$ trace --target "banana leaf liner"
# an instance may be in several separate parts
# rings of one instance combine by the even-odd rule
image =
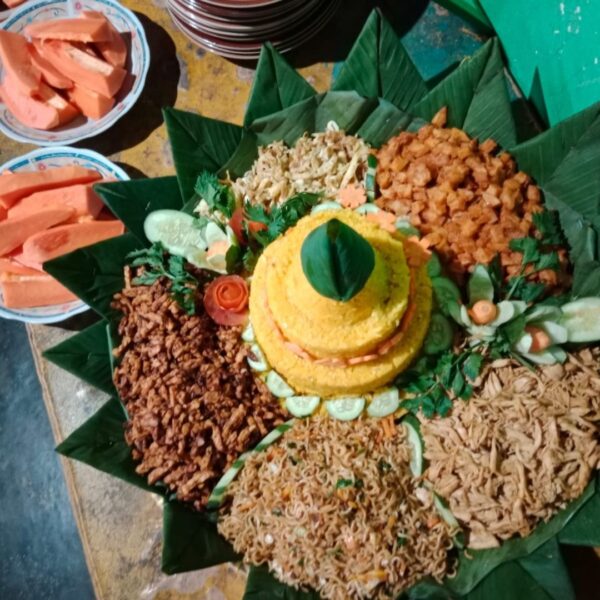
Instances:
[[[306,132],[322,131],[331,119],[350,134],[357,134],[376,147],[403,130],[417,130],[443,106],[448,106],[449,125],[464,129],[469,135],[481,139],[492,138],[516,158],[519,168],[532,175],[543,191],[546,207],[558,211],[574,269],[573,296],[600,295],[600,103],[530,139],[520,140],[509,97],[505,69],[497,39],[490,40],[432,88],[423,80],[397,35],[378,11],[371,14],[330,91],[319,95],[269,44],[262,49],[243,127],[170,108],[164,111],[177,176],[101,184],[95,190],[127,227],[127,234],[76,251],[46,263],[44,268],[97,312],[102,320],[44,353],[46,358],[111,396],[105,405],[56,448],[58,452],[161,496],[164,504],[162,568],[168,575],[241,559],[217,532],[215,513],[192,511],[159,485],[150,486],[137,472],[122,431],[127,415],[112,383],[111,349],[118,316],[110,306],[111,297],[124,286],[123,271],[127,253],[150,245],[142,230],[146,214],[160,208],[183,209],[192,197],[197,174],[203,169],[240,176],[253,164],[259,146],[280,139],[292,144]],[[574,590],[561,554],[561,544],[600,546],[600,479],[593,480],[583,494],[548,522],[540,525],[527,538],[510,540],[498,548],[460,554],[458,574],[441,585],[431,580],[423,580],[402,596],[411,599],[441,599],[496,600],[526,597],[530,600],[573,600]],[[250,568],[245,600],[319,598],[315,592],[301,592],[278,582],[264,566]]]

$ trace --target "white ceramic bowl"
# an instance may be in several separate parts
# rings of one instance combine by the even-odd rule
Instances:
[[[103,12],[119,32],[130,32],[131,42],[127,66],[129,75],[117,96],[115,105],[111,111],[99,120],[93,120],[80,116],[70,123],[49,131],[33,129],[22,125],[0,102],[0,131],[15,140],[40,146],[49,146],[70,144],[98,134],[108,129],[120,118],[132,108],[142,92],[150,63],[150,53],[144,30],[139,20],[134,13],[114,0],[31,0],[21,7],[14,9],[9,17],[0,24],[1,29],[19,33],[31,22],[76,16],[82,9]]]
[[[34,171],[52,167],[58,167],[70,165],[78,165],[98,171],[103,177],[127,181],[129,177],[125,171],[101,155],[93,151],[68,147],[55,147],[38,149],[9,161],[0,167],[0,172],[7,170],[14,172]],[[67,319],[88,309],[87,305],[78,300],[63,304],[25,309],[11,309],[4,306],[2,295],[0,289],[0,317],[28,323],[41,324],[55,323]]]

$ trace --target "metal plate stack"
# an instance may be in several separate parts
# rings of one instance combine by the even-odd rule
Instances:
[[[262,44],[269,41],[282,53],[287,52],[302,44],[322,29],[331,18],[342,0],[168,0],[168,10],[175,24],[190,39],[200,47],[230,59],[251,60],[258,58]]]

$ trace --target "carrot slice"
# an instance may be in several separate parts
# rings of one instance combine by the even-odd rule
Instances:
[[[19,246],[33,235],[68,219],[74,214],[74,209],[67,207],[53,207],[41,210],[33,214],[15,217],[6,219],[0,222],[0,256],[5,255]]]
[[[76,83],[107,97],[112,97],[118,92],[126,76],[126,71],[120,67],[116,67],[86,52],[85,46],[72,44],[64,41],[52,40],[45,42],[42,47],[44,55],[53,65]]]
[[[96,42],[109,41],[111,37],[111,33],[105,18],[78,18],[58,19],[46,21],[35,22],[26,26],[24,31],[26,35],[30,37],[44,40],[49,39],[91,43]]]
[[[115,103],[114,97],[108,98],[94,91],[88,89],[76,84],[67,92],[70,101],[79,108],[80,111],[87,117],[91,119],[99,119],[106,115],[113,107]]]
[[[79,217],[97,217],[103,207],[103,203],[98,197],[93,190],[93,184],[79,184],[75,185],[63,187],[51,190],[47,190],[35,193],[22,199],[8,211],[9,217],[19,216],[36,212],[43,208],[51,206],[68,206],[74,209],[74,216]]]
[[[96,41],[95,46],[106,61],[115,66],[121,67],[125,67],[127,56],[127,46],[121,34],[106,17],[104,14],[96,11],[82,11],[81,15],[85,18],[100,18],[105,20],[110,32],[110,39],[106,41]]]
[[[120,221],[114,220],[112,221],[94,221],[75,224],[63,225],[32,235],[23,245],[23,255],[27,260],[42,263],[75,250],[124,233],[124,226]]]
[[[21,94],[32,96],[38,90],[41,79],[41,71],[32,63],[29,52],[27,40],[22,36],[18,34],[4,30],[0,30],[0,61],[2,64],[5,75],[11,78],[12,83],[10,87],[15,86]]]
[[[53,89],[42,82],[38,94],[39,99],[56,110],[58,115],[59,125],[63,125],[69,123],[81,113],[78,108],[66,100]]]
[[[53,305],[72,301],[78,298],[48,274],[32,275],[25,275],[3,274],[0,278],[0,284],[5,307],[14,309]]]
[[[28,46],[32,64],[40,70],[43,79],[51,86],[57,89],[70,89],[73,85],[73,81],[66,77],[44,57],[40,53],[38,49],[40,42],[34,41],[34,43]]]
[[[0,204],[5,208],[11,208],[18,200],[35,192],[82,183],[87,183],[101,179],[101,175],[97,171],[74,165],[31,172],[10,173],[0,177]]]
[[[60,117],[57,109],[42,100],[31,96],[23,92],[21,88],[15,84],[13,78],[7,73],[3,82],[0,86],[0,96],[8,109],[19,122],[28,127],[45,130],[49,130],[59,125],[60,121]]]

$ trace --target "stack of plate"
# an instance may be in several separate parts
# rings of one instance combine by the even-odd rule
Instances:
[[[250,60],[258,58],[262,44],[269,41],[281,52],[287,52],[302,44],[324,27],[339,6],[341,0],[167,0],[168,10],[174,22],[183,33],[202,48],[231,59]]]

